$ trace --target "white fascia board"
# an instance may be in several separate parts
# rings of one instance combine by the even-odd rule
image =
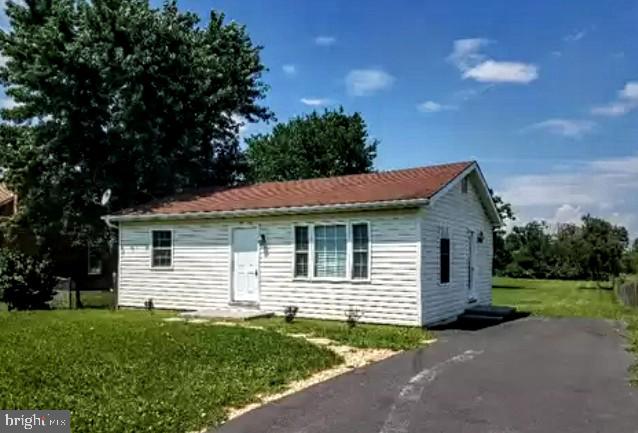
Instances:
[[[247,209],[228,211],[195,212],[179,213],[160,213],[138,214],[108,215],[101,218],[109,225],[114,222],[137,221],[173,220],[196,219],[204,219],[242,217],[257,216],[273,216],[280,215],[320,213],[384,209],[417,207],[428,204],[429,199],[418,198],[420,199],[411,199],[371,202],[328,205],[304,206],[277,208]]]

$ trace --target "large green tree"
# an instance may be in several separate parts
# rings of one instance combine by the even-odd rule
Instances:
[[[510,203],[506,202],[499,196],[493,193],[495,192],[490,189],[490,193],[493,201],[499,213],[502,225],[496,228],[493,233],[493,269],[497,274],[501,274],[504,272],[505,268],[512,258],[509,250],[505,247],[506,224],[511,221],[515,221],[516,217]]]
[[[109,188],[113,192],[110,209],[122,208],[189,188],[233,184],[240,178],[241,154],[237,140],[238,118],[248,122],[269,119],[272,113],[259,104],[267,89],[261,78],[264,67],[260,60],[260,47],[253,45],[244,27],[235,23],[224,23],[224,16],[212,11],[207,25],[201,25],[196,14],[179,12],[175,1],[167,1],[158,9],[152,8],[146,0],[28,0],[18,3],[10,1],[6,5],[11,27],[0,34],[0,49],[7,62],[0,69],[0,79],[16,106],[2,111],[3,124],[0,128],[0,167],[4,167],[4,179],[20,196],[20,211],[13,223],[33,231],[36,239],[49,244],[58,244],[60,236],[75,243],[85,243],[105,232],[99,217],[107,211],[100,203],[100,196]]]
[[[365,121],[358,112],[348,116],[341,107],[337,110],[328,110],[320,114],[316,112],[294,118],[288,122],[276,125],[271,133],[254,135],[246,140],[248,148],[246,152],[248,167],[249,179],[256,182],[292,180],[370,172],[373,168],[378,141],[369,139]]]

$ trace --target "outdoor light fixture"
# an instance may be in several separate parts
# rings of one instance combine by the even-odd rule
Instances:
[[[258,245],[262,247],[266,245],[266,239],[265,234],[260,234],[258,238]]]
[[[482,242],[483,244],[484,238],[484,234],[481,230],[481,232],[479,232],[477,238],[477,242],[481,244]]]

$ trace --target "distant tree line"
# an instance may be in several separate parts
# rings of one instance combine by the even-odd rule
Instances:
[[[551,228],[546,222],[536,221],[514,227],[509,233],[498,235],[495,244],[495,254],[494,267],[497,274],[514,277],[537,278],[605,280],[623,273],[636,273],[638,266],[638,240],[630,246],[629,234],[625,227],[615,225],[601,218],[585,215],[580,224],[561,224]]]

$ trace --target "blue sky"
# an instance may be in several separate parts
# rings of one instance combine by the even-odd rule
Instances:
[[[228,18],[245,24],[254,42],[264,46],[263,61],[270,70],[263,78],[272,87],[265,102],[282,122],[299,113],[341,105],[348,111],[360,111],[368,123],[370,135],[381,140],[376,166],[382,170],[477,158],[490,184],[508,201],[512,202],[522,222],[541,217],[552,222],[576,221],[583,213],[590,212],[628,226],[635,237],[638,233],[638,1],[451,1],[363,1],[227,0],[211,2],[182,0],[179,6],[207,18],[210,7],[225,12]],[[266,131],[272,126],[248,124],[242,134]]]

